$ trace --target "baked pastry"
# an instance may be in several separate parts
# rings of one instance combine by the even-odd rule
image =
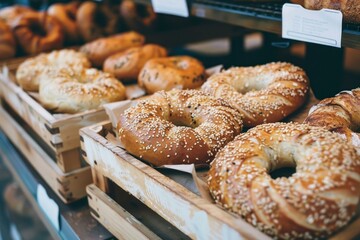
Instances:
[[[175,89],[167,92],[160,91],[140,102],[135,106],[129,108],[120,116],[117,128],[119,137],[126,150],[130,153],[156,166],[171,164],[189,164],[193,163],[197,165],[209,163],[214,157],[217,151],[242,131],[242,123],[239,112],[220,99],[216,99],[208,95],[197,90],[179,90]]]
[[[239,136],[218,152],[210,167],[208,182],[210,192],[217,203],[226,209],[241,216],[249,223],[271,236],[281,239],[322,239],[332,234],[347,224],[354,215],[359,202],[360,192],[360,159],[354,147],[348,144],[336,134],[330,132],[323,128],[297,123],[273,123],[258,126]],[[296,172],[289,177],[280,177],[273,179],[268,172],[284,167],[296,167]]]
[[[13,5],[15,6],[11,6],[0,9],[0,19],[4,20],[7,24],[11,25],[12,22],[18,17],[27,12],[35,12],[34,10],[28,7],[20,5]]]
[[[105,38],[101,38],[86,44],[81,47],[80,50],[82,52],[88,57],[94,66],[98,67],[102,67],[105,59],[114,54],[125,50],[129,48],[134,47],[140,46],[144,44],[145,38],[144,36],[138,33],[134,32],[128,32],[120,34]]]
[[[360,134],[356,132],[360,127],[360,87],[351,91],[343,91],[334,97],[324,99],[310,109],[309,114],[305,120],[305,123],[316,126],[322,126],[329,130],[337,133],[345,139],[346,139],[359,149],[360,147]]]
[[[87,1],[82,3],[78,10],[76,17],[76,21],[78,26],[78,28],[82,37],[85,42],[92,41],[99,38],[107,36],[112,35],[118,32],[119,26],[118,27],[119,20],[118,15],[112,11],[110,7],[106,4],[97,4],[93,2]]]
[[[73,71],[80,71],[84,68],[88,68],[91,67],[91,63],[85,56],[83,53],[77,52],[74,50],[66,49],[57,51],[53,51],[47,54],[41,54],[35,57],[28,59],[21,63],[17,69],[16,74],[16,78],[18,83],[24,90],[29,91],[38,91],[39,87],[39,82],[40,76],[51,68],[70,68],[75,70]]]
[[[103,70],[106,72],[112,73],[116,77],[120,79],[124,82],[124,80],[132,80],[137,79],[140,72],[142,68],[148,60],[161,57],[166,57],[167,53],[166,49],[158,45],[152,44],[148,44],[143,46],[131,48],[123,52],[120,52],[111,56],[105,60]]]
[[[341,11],[343,15],[343,19],[345,23],[346,22],[360,23],[360,1],[356,0],[334,0],[330,1],[324,0],[304,0],[304,4],[305,8],[315,10],[319,10],[325,8],[337,10]]]
[[[47,9],[48,14],[56,18],[60,23],[64,32],[65,36],[65,41],[69,43],[77,43],[79,42],[81,38],[80,33],[77,26],[76,19],[76,15],[78,8],[80,4],[79,2],[72,2],[68,4],[60,4],[62,3],[53,4]]]
[[[145,89],[148,94],[151,94],[158,91],[163,90],[169,90],[174,88],[179,89],[194,89],[198,88],[203,84],[206,79],[205,69],[201,62],[194,58],[187,56],[178,56],[172,57],[160,58],[152,59],[147,62],[141,71],[138,78],[138,84]]]
[[[15,19],[11,26],[17,41],[26,54],[35,54],[61,48],[63,45],[64,35],[60,24],[54,17],[50,16],[43,12],[28,12],[23,14],[19,17]]]
[[[4,21],[0,20],[0,60],[1,60],[14,57],[16,53],[16,42],[11,30],[8,26]]]
[[[309,91],[309,81],[304,71],[300,68],[288,63],[277,62],[253,67],[234,67],[210,77],[202,87],[201,90],[214,96],[222,98],[226,100],[235,108],[241,112],[245,126],[252,127],[262,123],[274,122],[279,121],[293,112],[301,106],[305,101]]]
[[[54,68],[42,75],[40,79],[39,94],[41,104],[47,109],[54,112],[69,113],[75,113],[98,108],[103,104],[123,100],[125,99],[125,89],[124,85],[110,74],[102,72],[93,68],[83,68],[80,72],[70,68],[66,68],[58,69]]]
[[[138,4],[130,0],[124,0],[120,5],[120,11],[121,15],[129,29],[141,32],[146,32],[154,28],[157,17],[157,15],[154,11],[152,7],[153,6],[148,5]]]

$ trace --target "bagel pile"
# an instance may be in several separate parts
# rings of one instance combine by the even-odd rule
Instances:
[[[117,5],[102,4],[89,1],[80,2],[78,1],[73,1],[67,4],[59,3],[52,4],[45,12],[39,12],[25,6],[16,5],[0,9],[0,60],[12,58],[17,55],[35,55],[44,52],[50,52],[51,50],[60,49],[64,46],[68,46],[90,41],[116,34],[123,31],[132,30],[143,32],[147,32],[154,29],[157,17],[151,7],[146,7],[136,4],[132,1],[123,1]]]
[[[207,77],[204,65],[198,60],[189,56],[169,56],[165,47],[147,43],[143,35],[134,31],[118,33],[119,22],[112,17],[112,10],[92,2],[53,5],[46,14],[19,7],[15,9],[0,12],[0,34],[6,34],[0,40],[0,49],[9,58],[16,53],[11,49],[17,41],[27,53],[33,54],[50,50],[55,36],[61,35],[61,41],[56,41],[56,48],[60,48],[63,42],[87,41],[78,51],[66,49],[40,54],[23,62],[17,69],[16,76],[18,84],[26,91],[39,92],[39,101],[48,111],[72,114],[98,108],[103,104],[125,99],[125,84],[136,82],[148,95],[120,114],[116,128],[117,136],[127,151],[143,161],[155,166],[171,164],[192,164],[209,167],[208,178],[209,191],[215,202],[223,208],[242,217],[255,227],[272,237],[283,239],[303,239],[326,238],[348,224],[354,215],[360,200],[360,165],[359,134],[355,132],[360,128],[360,90],[344,91],[333,98],[325,99],[313,107],[304,123],[279,123],[295,112],[306,102],[310,91],[309,80],[304,70],[289,63],[276,62],[250,67],[233,67]],[[123,1],[120,10],[130,18],[134,18],[132,27],[144,30],[150,28],[155,15],[149,14],[147,19],[136,18],[136,10],[131,1]],[[29,36],[29,26],[40,21],[46,31],[55,31],[44,38],[23,38],[22,34]],[[271,171],[286,167],[295,168],[295,173],[288,177],[275,178],[270,176]],[[107,15],[108,28],[97,25],[94,16]],[[73,23],[80,19],[86,27]],[[66,29],[62,35],[55,29]],[[74,16],[72,23],[65,16]],[[11,31],[4,21],[12,26]]]

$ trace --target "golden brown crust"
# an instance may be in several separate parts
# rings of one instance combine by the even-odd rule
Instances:
[[[0,20],[0,60],[1,60],[14,57],[16,53],[16,42],[12,32],[8,25],[3,21]]]
[[[93,2],[87,1],[82,3],[78,10],[76,17],[77,26],[84,41],[86,42],[90,41],[117,33],[119,28],[118,25],[119,20],[118,15],[114,13],[110,7],[106,4],[97,4]]]
[[[214,75],[209,78],[200,89],[214,96],[222,98],[228,101],[231,105],[242,113],[244,126],[251,127],[263,123],[274,122],[279,121],[293,112],[301,106],[306,100],[309,90],[309,81],[304,71],[300,68],[288,63],[282,63],[278,62],[252,67],[235,67]]]
[[[206,79],[205,69],[201,62],[194,58],[187,56],[178,56],[174,57],[158,58],[149,60],[144,66],[139,75],[138,80],[138,84],[145,89],[148,94],[151,94],[161,90],[182,89],[194,89],[198,88],[203,84]]]
[[[148,60],[155,58],[163,57],[167,57],[167,50],[159,45],[152,44],[148,44],[141,47],[137,47],[131,48],[123,52],[118,53],[113,55],[106,59],[104,63],[104,71],[114,74],[114,76],[120,79],[124,82],[124,80],[132,80],[137,79],[140,72],[142,68]]]
[[[128,32],[120,34],[105,38],[101,38],[86,44],[81,47],[80,50],[82,52],[89,58],[93,65],[98,67],[102,67],[105,60],[110,56],[117,53],[128,49],[132,47],[137,47],[143,45],[145,41],[145,37],[139,33],[133,32]]]
[[[80,71],[84,68],[92,67],[90,61],[86,58],[84,54],[68,49],[64,49],[57,51],[53,51],[47,54],[41,54],[35,57],[28,59],[21,63],[17,69],[16,74],[16,79],[19,85],[26,91],[38,91],[39,87],[39,82],[40,76],[51,68],[63,68],[68,67],[76,71]]]
[[[150,30],[155,26],[155,22],[157,18],[157,14],[154,12],[153,8],[149,5],[137,4],[134,2],[130,0],[124,0],[120,5],[120,12],[127,26],[132,30],[143,32]]]
[[[331,131],[336,132],[346,139],[359,149],[360,147],[360,134],[355,132],[360,129],[360,87],[351,91],[345,91],[341,92],[334,97],[324,99],[316,105],[311,108],[308,116],[305,120],[305,122],[315,126],[322,126]]]
[[[305,9],[306,8],[315,10],[319,10],[323,8],[327,8],[331,9],[340,10],[343,14],[343,18],[345,22],[347,22],[360,23],[360,2],[357,0],[304,0]]]
[[[61,48],[63,45],[63,32],[60,24],[54,17],[50,16],[45,13],[41,12],[27,12],[22,15],[18,18],[12,23],[12,28],[17,41],[26,54],[35,54]]]
[[[106,103],[123,100],[125,99],[125,86],[110,74],[105,73],[93,68],[85,68],[79,71],[69,68],[65,68],[59,69],[53,68],[45,74],[41,75],[39,91],[40,101],[45,108],[55,112],[68,113],[75,113],[97,108]]]
[[[34,10],[28,7],[20,5],[13,5],[15,6],[11,6],[0,9],[0,19],[4,20],[7,24],[11,25],[14,20],[23,14],[27,12],[35,12]]]
[[[79,2],[72,2],[74,3],[64,4],[52,4],[48,9],[48,14],[54,17],[59,21],[62,26],[65,36],[65,40],[70,43],[76,43],[80,41],[81,37],[77,26],[76,19],[76,14],[79,6]]]
[[[242,124],[240,116],[238,112],[223,101],[212,97],[197,90],[174,90],[166,92],[164,91],[158,92],[142,101],[135,106],[128,109],[122,114],[118,123],[118,135],[123,144],[128,152],[156,166],[168,164],[207,164],[213,159],[216,152],[228,142],[241,132]]]
[[[208,182],[210,191],[216,202],[230,211],[240,215],[248,222],[271,236],[282,239],[317,239],[327,237],[347,224],[355,213],[360,198],[360,159],[355,148],[342,139],[336,134],[330,132],[323,128],[297,123],[274,123],[260,125],[239,136],[218,152],[210,168]],[[281,167],[296,167],[296,172],[292,176],[273,179],[268,173]]]

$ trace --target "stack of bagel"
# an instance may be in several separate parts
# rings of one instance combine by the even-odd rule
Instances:
[[[136,81],[149,95],[122,113],[117,124],[117,135],[128,152],[151,165],[158,166],[170,164],[192,164],[210,167],[208,179],[209,191],[218,205],[242,217],[251,224],[271,236],[286,239],[307,239],[328,237],[346,225],[352,218],[359,203],[360,193],[360,166],[359,135],[355,132],[360,126],[360,89],[344,92],[333,98],[324,100],[312,108],[304,123],[279,123],[295,112],[306,102],[310,91],[309,80],[304,70],[290,63],[276,62],[250,67],[233,67],[210,76],[206,74],[203,64],[191,56],[168,56],[165,48],[155,44],[147,44],[143,35],[136,32],[127,32],[106,37],[94,30],[97,39],[88,38],[89,42],[83,45],[79,50],[62,50],[36,56],[27,60],[19,66],[16,76],[19,85],[26,91],[39,91],[39,101],[51,112],[74,113],[96,108],[106,103],[125,99],[125,84]],[[289,177],[272,178],[268,173],[283,167],[295,167],[295,173]],[[22,18],[16,18],[18,32],[24,31]],[[6,45],[12,45],[15,39],[7,37]],[[68,35],[78,39],[69,30]]]
[[[25,6],[17,5],[0,9],[0,60],[12,58],[16,55],[33,55],[61,48],[66,45],[73,45],[94,40],[98,38],[109,36],[128,29],[145,32],[153,29],[157,17],[150,6],[143,9],[132,1],[122,1],[120,5],[111,6],[107,4],[101,4],[89,1],[82,2],[76,1],[67,4],[57,3],[52,5],[45,11],[39,12]]]

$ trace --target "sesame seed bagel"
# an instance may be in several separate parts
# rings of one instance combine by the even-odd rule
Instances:
[[[246,133],[240,135],[218,152],[210,167],[208,182],[210,192],[216,202],[228,210],[240,215],[251,224],[271,236],[283,239],[309,239],[320,238],[328,236],[347,224],[355,213],[359,203],[360,191],[360,159],[354,147],[348,144],[336,134],[323,128],[297,123],[271,123],[260,125],[251,129]],[[296,171],[292,176],[273,179],[268,173],[283,167],[296,167]]]
[[[45,54],[41,54],[35,57],[28,59],[21,63],[17,69],[16,74],[16,78],[18,83],[24,90],[29,91],[39,91],[39,82],[40,76],[50,68],[64,68],[68,67],[74,69],[75,71],[79,71],[84,68],[88,68],[92,66],[90,62],[83,53],[77,52],[73,50],[67,49],[57,51],[53,51],[50,53]]]
[[[208,95],[197,90],[175,90],[167,91],[160,91],[140,102],[136,106],[128,108],[120,117],[117,128],[119,137],[128,152],[156,166],[171,164],[189,164],[193,163],[197,165],[208,164],[214,157],[217,151],[242,131],[242,123],[239,112],[231,107],[222,100],[216,99]]]
[[[40,102],[45,108],[55,112],[70,113],[75,113],[100,107],[103,104],[111,102],[118,101],[125,99],[125,86],[111,75],[92,68],[77,70],[69,68],[64,68],[62,69],[53,69],[45,74],[41,75],[39,88]]]
[[[167,91],[174,88],[179,89],[193,89],[198,88],[204,83],[205,79],[205,70],[201,62],[194,58],[187,56],[178,56],[172,57],[160,58],[152,59],[147,62],[141,71],[138,78],[138,84],[145,89],[148,94],[151,94],[158,91],[163,90]]]
[[[304,71],[300,68],[288,63],[277,62],[251,67],[234,67],[210,77],[203,85],[201,90],[214,96],[222,98],[228,101],[232,106],[240,111],[243,117],[244,126],[248,127],[252,127],[262,123],[273,122],[279,121],[293,112],[301,106],[306,100],[309,89],[309,81]]]
[[[310,109],[308,117],[305,120],[305,122],[315,126],[322,126],[341,135],[345,139],[346,139],[359,149],[360,147],[360,134],[356,132],[360,129],[360,87],[351,91],[343,91],[338,94],[334,97],[324,99]]]

